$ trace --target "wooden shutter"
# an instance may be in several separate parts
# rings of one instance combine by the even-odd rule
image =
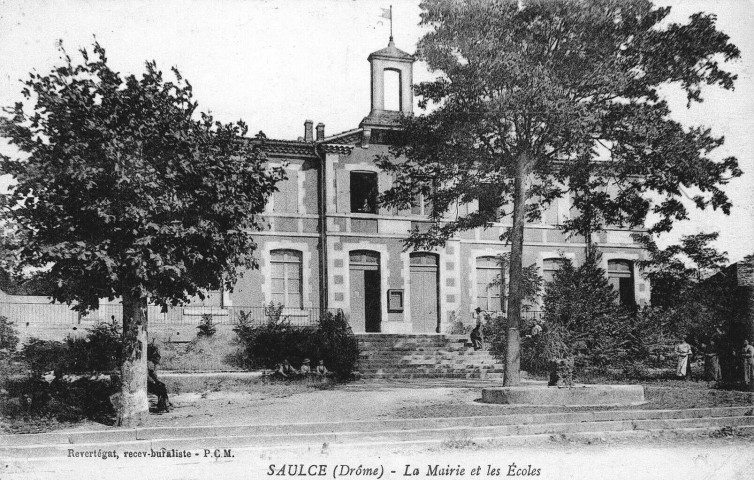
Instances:
[[[337,209],[338,213],[350,213],[351,209],[350,181],[350,171],[344,169],[336,170],[336,181],[337,203]]]
[[[298,171],[289,171],[288,175],[286,197],[287,197],[286,201],[287,207],[286,212],[291,213],[296,213],[299,211],[298,206]]]
[[[378,175],[378,195],[381,194],[390,188],[392,184],[392,180],[391,176],[385,173],[380,172]],[[378,209],[378,213],[382,215],[390,215],[394,214],[395,210],[391,208],[380,206]],[[378,199],[379,202],[379,196]]]

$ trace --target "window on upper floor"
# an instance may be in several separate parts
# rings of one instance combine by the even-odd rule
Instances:
[[[476,301],[476,306],[488,311],[502,311],[501,288],[499,284],[492,286],[490,285],[500,276],[501,268],[496,257],[492,256],[486,256],[484,257],[478,257],[476,261],[476,290],[477,294]]]
[[[351,208],[351,213],[362,213],[377,214],[378,183],[377,172],[350,172],[350,186]]]
[[[286,171],[288,178],[280,182],[276,186],[278,191],[274,192],[273,197],[273,212],[278,213],[298,213],[298,176],[299,172],[295,171]]]
[[[411,208],[411,215],[422,215],[426,216],[430,215],[432,202],[423,194],[417,194],[414,198],[413,204]]]
[[[481,193],[478,199],[478,211],[483,214],[493,215],[496,220],[497,218],[498,208],[500,200],[499,197],[499,189],[490,183],[484,183]]]
[[[270,252],[271,258],[271,301],[292,308],[303,308],[302,281],[302,255],[301,251],[284,249],[285,250],[274,250]]]
[[[546,282],[553,282],[555,273],[560,269],[565,261],[563,258],[548,258],[543,260],[542,278]]]
[[[633,262],[626,260],[617,259],[608,261],[608,280],[610,284],[618,293],[618,300],[621,305],[632,307],[636,304],[634,293],[634,285]]]

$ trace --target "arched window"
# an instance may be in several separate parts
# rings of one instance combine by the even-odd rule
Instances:
[[[476,301],[476,305],[484,310],[493,311],[502,311],[501,288],[499,284],[492,286],[490,284],[497,279],[499,279],[501,268],[497,258],[492,256],[486,256],[484,257],[478,257],[476,261],[476,288],[477,294]]]
[[[302,283],[302,253],[298,250],[271,250],[271,301],[292,308],[303,308]]]
[[[611,285],[619,294],[619,301],[621,305],[630,306],[635,306],[633,266],[633,262],[626,260],[608,260],[608,280]]]
[[[401,76],[400,71],[392,69],[384,69],[384,109],[391,111],[401,111]]]
[[[545,282],[552,282],[554,279],[555,272],[557,272],[562,266],[565,261],[563,258],[548,258],[543,260],[543,270],[542,277]]]

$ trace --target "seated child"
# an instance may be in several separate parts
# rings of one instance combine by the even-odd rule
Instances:
[[[310,367],[310,359],[306,358],[302,361],[302,365],[299,371],[301,375],[309,375],[312,373]]]
[[[330,373],[324,364],[324,360],[319,360],[318,364],[315,370],[316,375],[320,376],[321,377],[329,376],[331,374]]]
[[[290,363],[286,357],[273,374],[273,378],[284,379],[290,379],[300,375],[299,371],[294,368]]]

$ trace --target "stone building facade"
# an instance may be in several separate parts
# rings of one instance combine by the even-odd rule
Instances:
[[[259,269],[246,272],[232,292],[224,294],[221,303],[226,306],[259,306],[272,302],[284,304],[288,313],[300,311],[302,316],[322,308],[339,308],[347,313],[355,332],[412,333],[445,332],[454,319],[470,324],[472,311],[478,306],[486,310],[500,310],[506,306],[499,289],[487,286],[500,271],[494,257],[510,250],[498,239],[508,224],[503,223],[462,233],[442,247],[429,252],[404,250],[404,240],[411,228],[424,226],[428,220],[422,198],[410,211],[394,212],[377,205],[378,193],[390,187],[391,177],[373,164],[376,155],[387,153],[399,113],[413,113],[412,79],[413,56],[396,48],[391,38],[389,46],[368,56],[371,69],[371,111],[355,129],[326,137],[324,125],[305,121],[304,136],[296,140],[264,140],[270,164],[287,164],[288,179],[281,184],[264,211],[270,228],[257,234]],[[527,225],[525,233],[524,265],[537,264],[544,279],[550,279],[562,256],[581,263],[586,246],[583,238],[567,238],[557,227],[570,213],[567,199],[559,199],[548,208],[541,223]],[[603,266],[624,303],[648,304],[650,289],[635,265],[644,253],[631,239],[631,230],[610,228],[593,238],[602,253]],[[458,208],[477,209],[478,201]]]

